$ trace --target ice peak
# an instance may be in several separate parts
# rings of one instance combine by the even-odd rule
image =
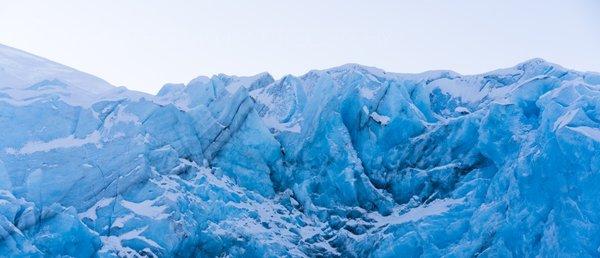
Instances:
[[[350,63],[324,70],[330,72],[340,72],[353,71],[365,74],[369,74],[379,76],[384,76],[389,73],[379,68],[363,65],[355,63]]]
[[[551,65],[555,65],[553,64],[548,62],[544,59],[542,58],[536,57],[525,61],[518,64],[517,67],[528,66],[533,66],[546,65],[550,64]]]
[[[521,70],[525,71],[542,72],[547,72],[551,70],[566,70],[566,69],[559,65],[554,63],[549,62],[541,58],[532,58],[516,65],[515,68]]]
[[[97,77],[57,63],[35,55],[0,44],[0,86],[11,88],[24,88],[45,81],[59,80],[70,86],[79,88],[92,93],[102,93],[114,87],[107,82]]]

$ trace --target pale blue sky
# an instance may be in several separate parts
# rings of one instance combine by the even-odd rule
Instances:
[[[138,0],[68,1],[64,0],[42,1],[14,1],[0,0],[0,43],[24,50],[99,76],[113,84],[152,93],[168,82],[187,82],[197,76],[220,73],[246,75],[267,71],[276,77],[288,74],[302,74],[311,69],[321,69],[348,63],[358,63],[396,72],[418,72],[435,69],[450,69],[465,74],[478,73],[509,66],[533,57],[540,57],[573,69],[600,71],[600,0],[547,1],[302,1],[164,1]]]

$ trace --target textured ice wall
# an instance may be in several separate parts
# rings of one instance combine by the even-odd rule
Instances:
[[[536,58],[511,68],[468,77],[444,70],[417,74],[395,74],[355,64],[274,80],[268,73],[249,77],[226,76],[200,77],[185,85],[167,85],[155,96],[113,87],[87,91],[88,76],[69,69],[69,77],[53,72],[61,67],[54,63],[39,82],[17,81],[15,74],[30,73],[14,67],[49,66],[21,51],[16,59],[4,54],[0,65],[11,64],[4,72],[12,76],[0,81],[0,235],[0,254],[10,256],[197,256],[201,257],[322,256],[388,257],[411,256],[599,256],[600,186],[600,74],[572,71]]]

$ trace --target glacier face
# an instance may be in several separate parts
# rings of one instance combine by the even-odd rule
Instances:
[[[220,75],[196,78],[187,84],[166,84],[156,96],[114,87],[97,78],[11,48],[0,46],[0,225],[0,254],[10,256],[124,256],[267,257],[342,256],[346,257],[585,256],[600,256],[600,116],[600,74],[572,71],[536,58],[513,67],[479,75],[465,76],[449,71],[435,71],[418,74],[398,74],[358,65],[348,65],[275,80],[267,73],[246,77]]]

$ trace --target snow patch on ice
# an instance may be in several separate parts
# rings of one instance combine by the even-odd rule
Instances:
[[[388,124],[391,120],[391,118],[387,116],[381,115],[380,114],[376,112],[372,112],[370,115],[371,118],[375,121],[384,126]]]
[[[112,226],[120,228],[123,228],[126,222],[135,217],[134,216],[133,214],[127,214],[127,215],[123,217],[119,217],[115,219],[112,225]]]
[[[600,142],[600,129],[586,126],[570,127],[566,127],[573,131],[577,132],[595,141]]]
[[[137,239],[142,241],[153,247],[161,249],[163,248],[156,242],[141,235],[149,226],[145,226],[145,227],[127,232],[118,236],[100,236],[103,245],[99,253],[106,253],[112,251],[116,251],[120,257],[138,257],[138,252],[128,247],[124,247],[122,242],[128,240]],[[150,250],[143,250],[147,252]]]
[[[301,127],[298,122],[293,124],[287,123],[280,123],[276,117],[270,116],[266,116],[262,118],[263,123],[269,128],[271,128],[277,130],[281,132],[288,131],[286,132],[300,133],[301,131]]]
[[[92,220],[96,220],[97,219],[97,215],[96,211],[99,209],[106,207],[111,204],[114,200],[114,198],[103,198],[94,205],[87,210],[87,211],[79,213],[78,216],[81,219],[88,218]]]
[[[164,213],[168,206],[154,206],[154,200],[146,200],[139,203],[131,202],[123,199],[120,203],[121,205],[136,214],[158,220],[168,218],[169,215]]]
[[[554,130],[556,130],[560,128],[565,126],[571,122],[577,113],[578,111],[578,109],[574,109],[569,111],[557,119],[554,124]]]
[[[456,107],[454,111],[458,113],[462,113],[467,114],[471,112],[466,108],[461,106],[457,107]]]
[[[438,199],[428,204],[425,204],[414,208],[405,213],[400,215],[396,215],[382,216],[378,214],[372,214],[372,216],[377,222],[376,224],[379,226],[391,225],[417,221],[422,219],[426,217],[443,214],[448,211],[454,206],[459,205],[464,203],[464,198],[454,199],[447,198],[449,199]]]
[[[459,97],[463,101],[473,103],[479,102],[488,95],[488,91],[482,91],[474,85],[464,83],[460,83],[460,80],[456,79],[441,78],[441,79],[436,80],[431,83],[430,89],[439,88],[442,92],[450,95],[455,97]]]
[[[17,155],[32,154],[38,152],[47,152],[55,149],[68,148],[80,147],[87,144],[94,144],[98,147],[101,147],[100,137],[100,133],[98,131],[94,131],[94,132],[81,139],[79,138],[75,138],[73,134],[67,137],[55,139],[47,142],[35,141],[31,142],[27,142],[23,147],[18,150],[11,148],[6,148],[5,152],[9,154]]]

